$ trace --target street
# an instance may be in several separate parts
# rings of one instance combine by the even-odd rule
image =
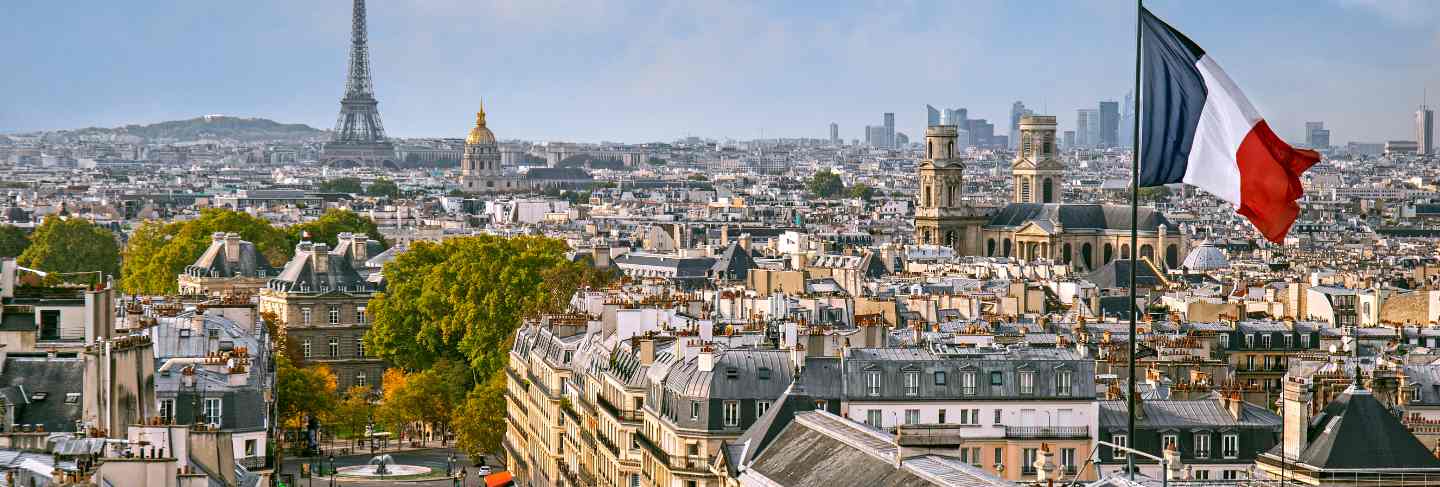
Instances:
[[[389,452],[396,464],[430,467],[435,476],[444,476],[447,460],[452,453],[457,458],[457,465],[467,468],[466,486],[484,486],[483,482],[467,455],[451,448],[431,448],[393,452]],[[335,484],[350,487],[386,486],[401,484],[419,487],[449,487],[454,485],[450,479],[443,479],[424,481],[414,481],[362,480],[342,477],[335,480]],[[300,465],[312,460],[308,458],[290,458],[285,459],[283,473],[295,475],[296,483],[290,487],[330,486],[330,477],[299,478]],[[342,467],[368,464],[375,455],[366,453],[353,455],[335,457],[335,467]],[[487,464],[496,472],[502,471],[499,459],[493,456],[486,456]],[[326,471],[330,468],[329,458],[324,458]]]

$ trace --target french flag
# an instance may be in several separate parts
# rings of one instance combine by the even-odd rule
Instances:
[[[1275,135],[1242,92],[1214,60],[1189,38],[1141,7],[1141,82],[1139,187],[1181,183],[1191,184],[1235,205],[1269,241],[1281,243],[1300,212],[1296,201],[1304,194],[1299,175],[1321,159],[1317,152],[1292,148]]]

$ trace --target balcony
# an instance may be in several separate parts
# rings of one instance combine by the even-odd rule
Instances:
[[[636,431],[633,435],[633,437],[643,450],[647,452],[658,461],[666,465],[670,465],[670,457],[664,450],[650,440],[639,431]]]
[[[539,380],[532,374],[530,374],[530,383],[543,394],[543,395],[552,400],[558,400],[558,396],[554,394],[545,386],[544,382]]]
[[[602,444],[610,453],[618,459],[620,456],[620,449],[603,434],[600,434],[595,436],[600,444]]]
[[[1013,439],[1083,439],[1090,438],[1088,427],[1084,426],[1005,426],[1005,437]]]
[[[507,366],[504,368],[511,381],[516,383],[521,384],[522,388],[528,390],[529,384],[530,381],[525,380],[525,379],[517,374],[514,370]]]
[[[510,399],[514,405],[518,406],[518,409],[522,412],[528,413],[528,407],[521,398],[515,395],[507,389],[505,393],[506,397],[510,398]]]
[[[611,403],[603,396],[597,396],[596,402],[599,407],[618,420],[622,422],[637,423],[642,421],[641,417],[638,411],[628,410],[621,410]]]
[[[578,412],[576,412],[567,397],[567,399],[560,400],[559,404],[563,412],[572,419],[575,423],[580,424],[580,418]]]

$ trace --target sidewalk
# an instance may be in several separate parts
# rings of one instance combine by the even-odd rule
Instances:
[[[419,446],[413,446],[411,441],[404,442],[390,441],[386,446],[383,441],[372,451],[368,444],[358,440],[353,443],[349,440],[338,439],[336,440],[322,441],[319,445],[321,449],[321,457],[327,457],[333,452],[336,457],[359,456],[368,456],[434,449],[455,448],[455,442],[451,441],[443,445],[439,440],[417,442]],[[287,458],[312,458],[310,457],[301,457],[287,456]]]

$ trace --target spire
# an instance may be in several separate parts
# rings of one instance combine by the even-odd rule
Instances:
[[[480,107],[477,113],[476,117],[476,127],[485,127],[486,123],[485,118],[485,113],[483,103],[483,97],[480,102]]]

